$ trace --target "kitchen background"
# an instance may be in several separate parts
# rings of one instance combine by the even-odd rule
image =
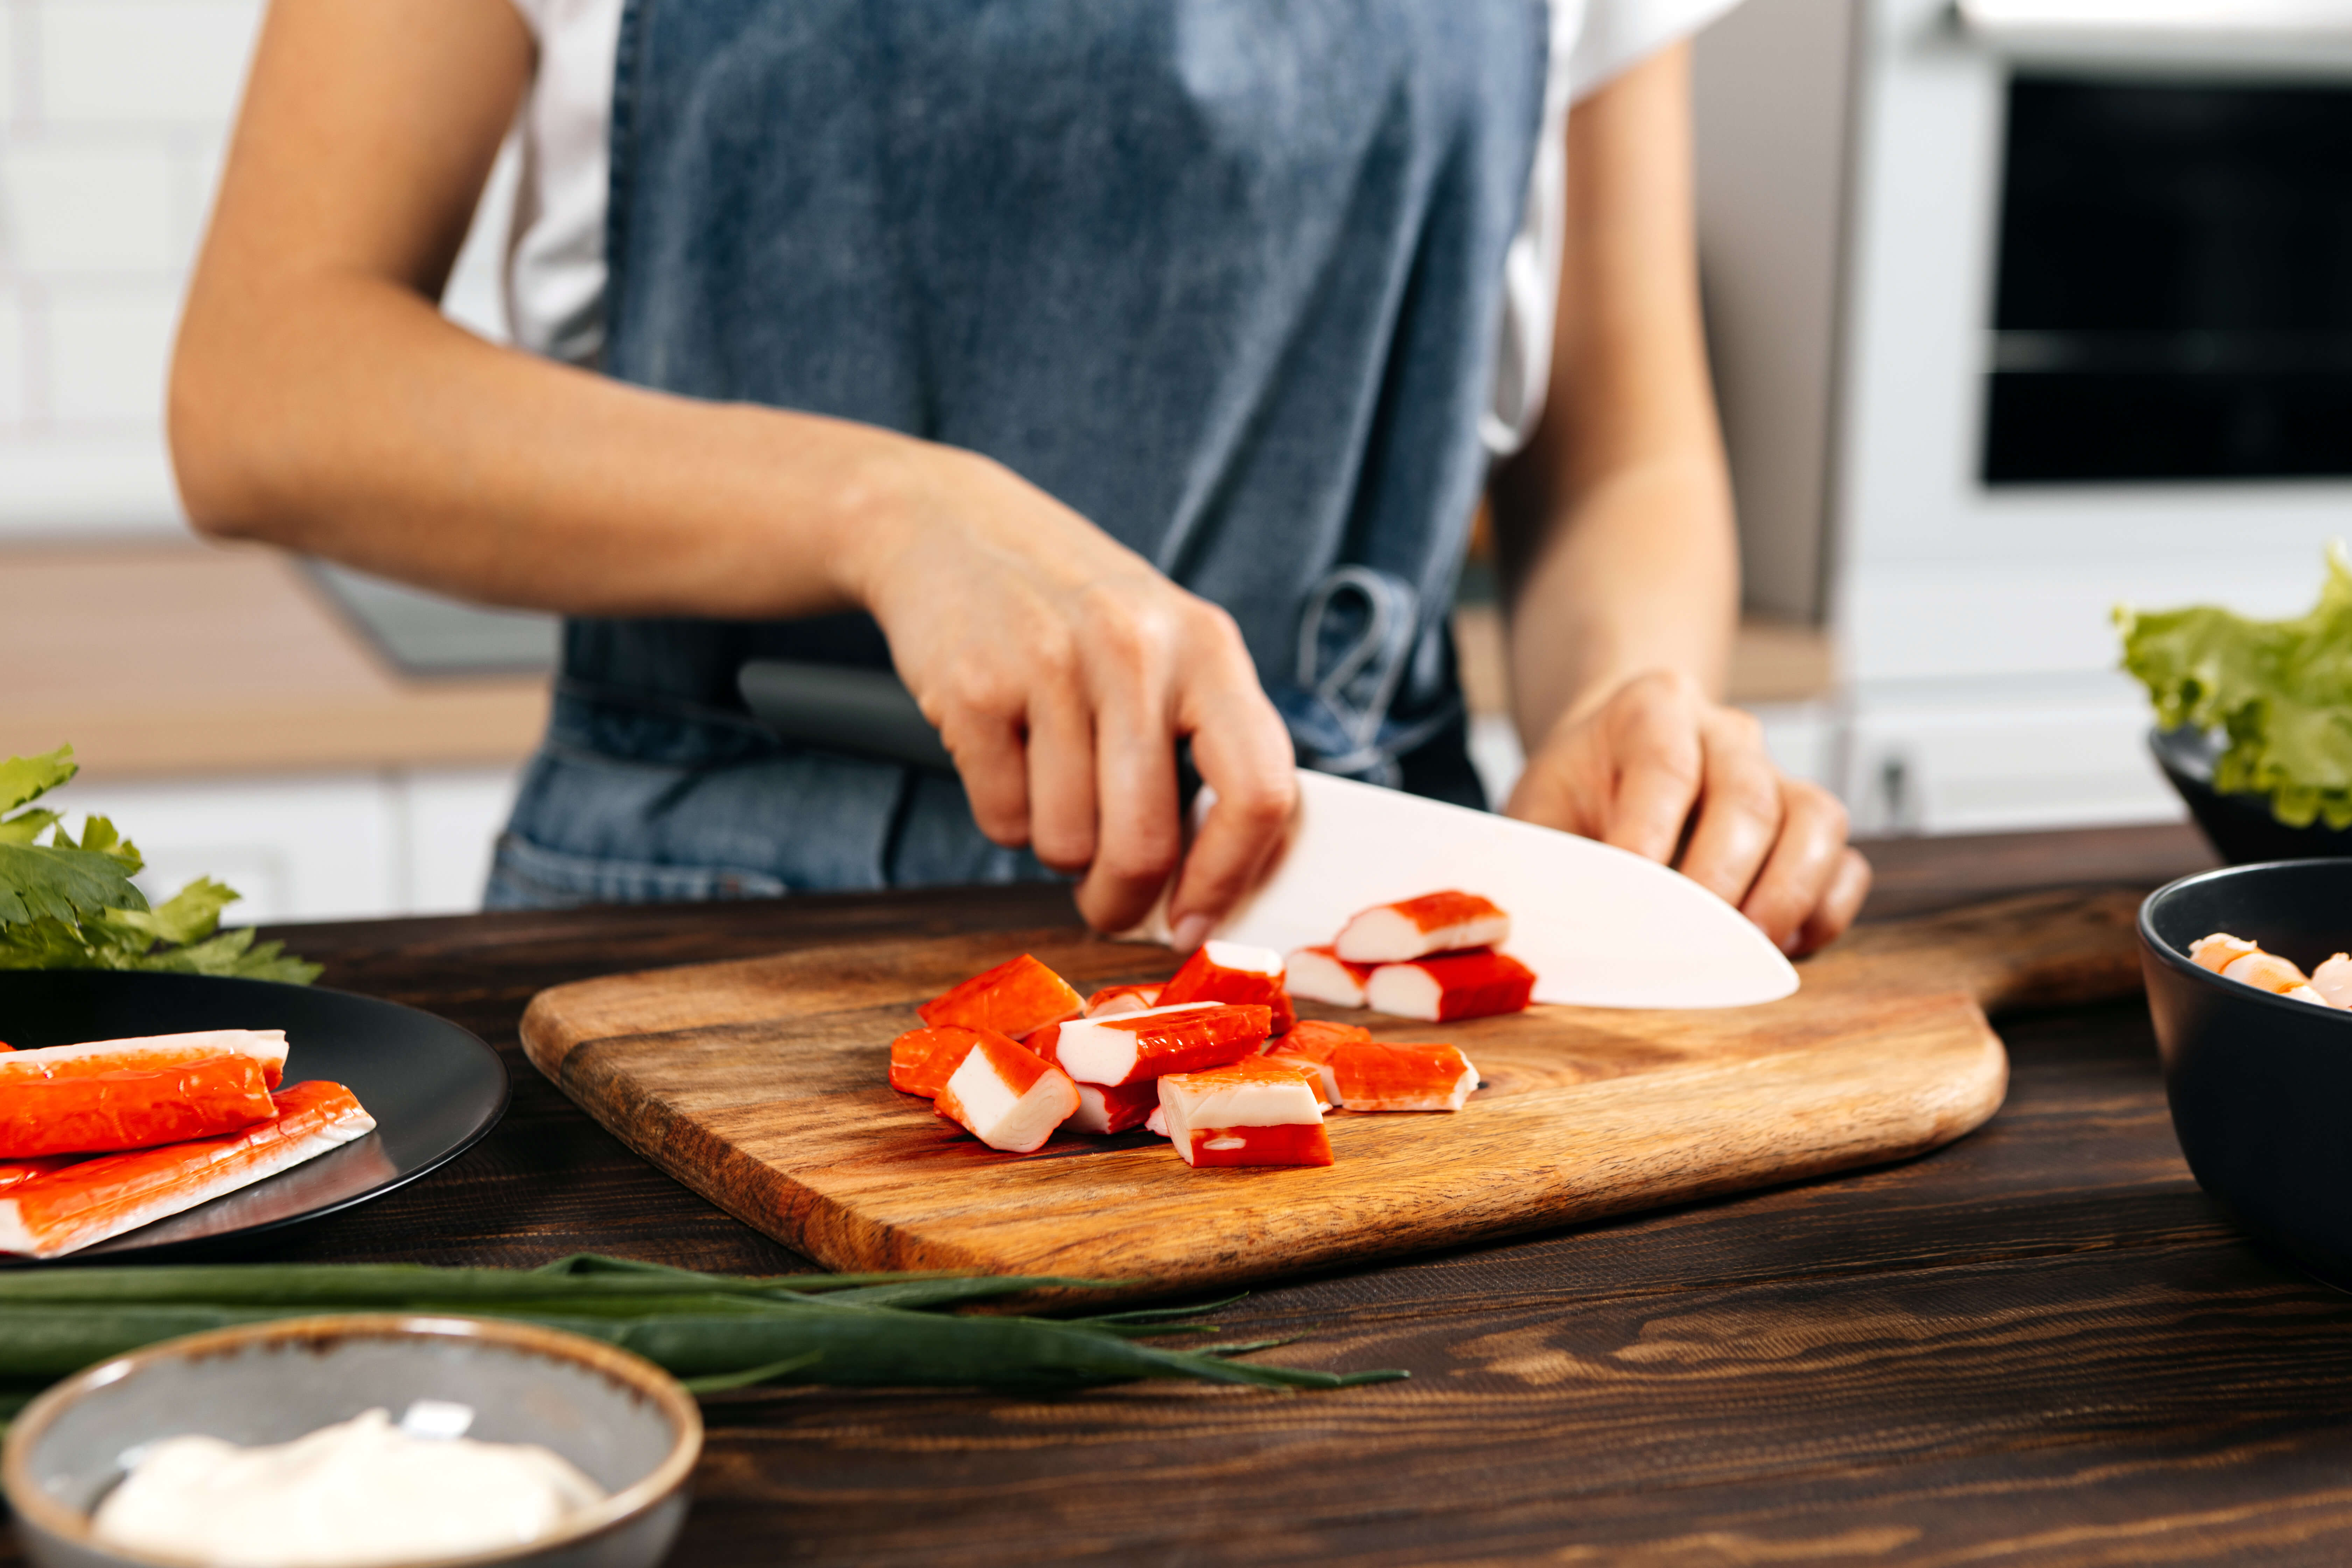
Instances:
[[[2320,0],[1753,0],[1700,39],[1702,246],[1710,327],[1742,511],[1750,603],[1733,682],[1786,767],[1838,789],[1865,832],[1936,832],[2156,820],[2181,815],[2143,751],[2144,702],[2113,665],[2110,605],[2212,600],[2270,615],[2308,604],[2325,542],[2352,523],[2352,4]],[[128,819],[164,888],[206,871],[242,889],[248,920],[445,911],[476,907],[489,847],[541,716],[552,626],[541,618],[468,610],[362,579],[189,542],[172,489],[159,415],[168,344],[261,6],[250,0],[0,0],[0,755],[75,742],[87,769],[65,804]],[[1518,765],[1501,703],[1499,638],[1486,574],[1473,563],[1460,620],[1483,770],[1499,789]],[[509,168],[495,175],[444,308],[495,338]]]

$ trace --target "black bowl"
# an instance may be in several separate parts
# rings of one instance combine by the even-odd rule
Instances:
[[[2271,994],[2195,966],[2187,954],[2191,942],[2219,931],[2244,938],[2309,970],[2334,952],[2352,949],[2352,860],[2308,859],[2228,868],[2172,882],[2144,901],[2138,922],[2142,965],[2176,1135],[2197,1182],[2247,1229],[2329,1283],[2352,1289],[2352,1013]]]
[[[2148,744],[2159,766],[2221,858],[2231,865],[2326,856],[2352,856],[2352,829],[2335,829],[2319,820],[2301,828],[2277,820],[2268,797],[2263,795],[2219,792],[2213,785],[2215,765],[2223,745],[2217,736],[2191,728],[2149,731]]]

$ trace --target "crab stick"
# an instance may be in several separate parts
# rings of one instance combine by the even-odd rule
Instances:
[[[1407,963],[1383,964],[1373,972],[1366,985],[1366,1005],[1376,1012],[1428,1022],[1449,1022],[1522,1010],[1529,1004],[1535,977],[1532,971],[1506,954],[1481,950],[1468,952],[1441,954]]]
[[[1221,1065],[1254,1054],[1271,1033],[1271,1008],[1262,1005],[1192,1003],[1154,1008],[1141,1013],[1064,1023],[1043,1034],[1032,1046],[1077,1081],[1123,1087],[1173,1072],[1193,1071]]]
[[[240,1131],[173,1145],[81,1161],[0,1192],[0,1250],[47,1258],[72,1252],[239,1189],[363,1136],[376,1125],[349,1089],[336,1083],[301,1083],[273,1096],[277,1116]]]
[[[141,1149],[224,1134],[268,1120],[276,1113],[261,1061],[233,1053],[165,1066],[129,1067],[109,1071],[67,1070],[53,1076],[0,1076],[0,1160]],[[71,1069],[86,1068],[91,1058],[81,1058]]]
[[[34,1159],[0,1161],[0,1191],[52,1174],[58,1171],[82,1162],[79,1156],[52,1156]]]
[[[1364,984],[1375,965],[1368,963],[1352,963],[1339,958],[1330,945],[1296,949],[1286,957],[1286,988],[1293,995],[1342,1006],[1357,1007],[1364,1005]]]
[[[283,1031],[231,1029],[107,1040],[11,1052],[0,1063],[0,1087],[26,1079],[46,1079],[166,1068],[223,1056],[248,1057],[260,1064],[267,1085],[274,1089],[280,1084],[289,1048]]]
[[[1084,1001],[1060,976],[1032,956],[1024,954],[963,982],[917,1009],[925,1025],[991,1029],[1016,1039],[1058,1022],[1080,1016]]]
[[[1143,1125],[1158,1106],[1157,1079],[1147,1079],[1131,1085],[1117,1086],[1076,1083],[1079,1105],[1066,1125],[1074,1131],[1110,1135]]]
[[[1193,1166],[1329,1165],[1332,1156],[1315,1092],[1295,1068],[1269,1058],[1253,1058],[1203,1071],[1171,1074],[1159,1079],[1160,1111],[1168,1133],[1182,1158]]]
[[[1105,988],[1091,994],[1085,1003],[1084,1016],[1090,1017],[1110,1016],[1144,1011],[1160,1005],[1160,986],[1148,984],[1128,984]]]
[[[1004,1152],[1028,1153],[1043,1146],[1054,1131],[1078,1109],[1078,1095],[1068,1076],[1029,1049],[1001,1036],[984,1036],[974,1043],[941,1089],[934,1103],[937,1113],[959,1123],[984,1144]]]
[[[1455,1045],[1447,1044],[1390,1044],[1367,1041],[1344,1044],[1331,1050],[1327,1068],[1336,1083],[1335,1101],[1351,1112],[1409,1111],[1458,1111],[1479,1083],[1477,1071]]]
[[[1381,963],[1409,961],[1434,953],[1496,944],[1508,939],[1509,916],[1484,896],[1447,889],[1359,911],[1342,929],[1333,945],[1338,958],[1354,963]]]
[[[2352,955],[2339,952],[2322,962],[2313,972],[2310,983],[2312,987],[2328,1005],[2340,1008],[2352,1008]]]
[[[1321,1099],[1332,1105],[1343,1104],[1330,1064],[1334,1052],[1344,1046],[1371,1043],[1370,1032],[1359,1026],[1308,1019],[1299,1021],[1289,1033],[1269,1041],[1264,1053],[1267,1059],[1285,1062],[1310,1075]]]
[[[2323,963],[2309,979],[2291,961],[2263,951],[2254,942],[2217,931],[2190,944],[2190,961],[2226,978],[2292,999],[2339,1009],[2352,1005],[2352,960],[2340,953]]]
[[[1171,1005],[1198,1001],[1265,1005],[1272,1010],[1272,1034],[1278,1036],[1287,1031],[1295,1020],[1290,996],[1285,988],[1285,959],[1276,950],[1222,941],[1208,941],[1196,950],[1160,991],[1156,1005]]]
[[[901,1092],[934,1100],[971,1049],[983,1037],[1014,1043],[996,1031],[948,1026],[910,1030],[892,1041],[888,1071],[890,1087]]]

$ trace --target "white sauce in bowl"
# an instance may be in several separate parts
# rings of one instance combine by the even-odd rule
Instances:
[[[473,1554],[528,1544],[554,1533],[574,1514],[604,1500],[605,1490],[568,1461],[541,1446],[415,1436],[393,1423],[386,1410],[375,1409],[282,1445],[246,1447],[209,1436],[177,1436],[150,1444],[93,1515],[93,1532],[104,1544],[229,1568],[352,1568]]]

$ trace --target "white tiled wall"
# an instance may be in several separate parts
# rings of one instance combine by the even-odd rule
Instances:
[[[261,0],[0,0],[0,534],[176,531],[181,520],[163,451],[162,408],[164,371],[178,306],[259,17]]]

